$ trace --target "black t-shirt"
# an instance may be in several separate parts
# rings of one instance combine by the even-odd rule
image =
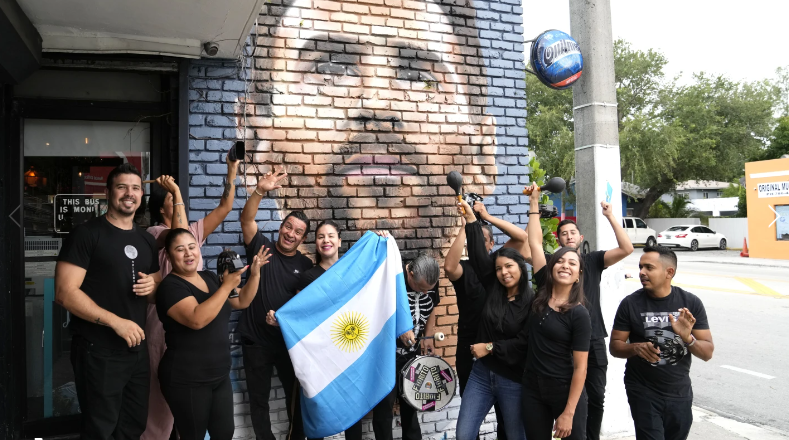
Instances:
[[[167,314],[169,309],[185,298],[194,297],[199,304],[209,299],[219,288],[221,284],[217,275],[211,271],[197,272],[205,282],[209,292],[204,292],[188,281],[174,274],[168,274],[158,288],[156,302],[158,315],[165,331],[166,351],[160,365],[160,379],[175,383],[203,383],[212,382],[224,377],[229,373],[231,364],[230,343],[228,336],[228,328],[231,312],[231,305],[226,301],[216,317],[202,329],[195,330],[181,324]]]
[[[479,323],[486,296],[485,291],[475,273],[469,261],[461,259],[460,264],[463,269],[463,273],[460,278],[451,282],[454,288],[457,302],[458,312],[458,341],[463,340],[467,341],[475,339],[479,328]]]
[[[424,336],[426,324],[429,317],[434,308],[440,304],[440,297],[437,289],[438,283],[425,293],[416,292],[408,283],[407,264],[403,264],[403,270],[410,311],[414,328],[413,330],[416,338],[416,342],[413,346],[409,347],[402,343],[398,337],[396,343],[396,357],[400,360],[415,356],[421,352],[420,347],[420,337]]]
[[[257,294],[248,308],[244,310],[239,321],[238,330],[242,336],[258,344],[265,345],[273,345],[278,348],[284,347],[284,340],[280,328],[266,324],[265,318],[269,310],[277,310],[294,296],[302,273],[313,267],[313,262],[298,251],[293,256],[287,256],[280,253],[275,244],[259,232],[246,247],[247,261],[251,261],[263,245],[272,251],[269,262],[261,267],[261,275]]]
[[[481,358],[482,363],[495,373],[515,382],[521,382],[523,375],[526,352],[526,340],[518,337],[526,324],[530,314],[529,312],[533,295],[530,289],[527,294],[518,295],[513,301],[508,301],[502,321],[502,331],[498,330],[497,326],[498,322],[487,319],[483,310],[478,333],[475,343],[484,343],[493,342],[493,351],[488,355]],[[468,350],[468,347],[458,347],[458,349]]]
[[[148,303],[146,297],[136,295],[132,289],[138,278],[138,272],[155,275],[159,270],[158,255],[154,238],[136,225],[130,230],[121,229],[111,224],[104,215],[90,220],[78,226],[70,233],[63,246],[58,257],[58,261],[68,262],[86,270],[85,278],[80,288],[100,307],[124,319],[131,320],[141,327],[145,327]],[[109,327],[86,321],[74,315],[71,324],[72,331],[98,346],[111,349],[129,349],[126,341],[120,337]],[[139,350],[141,346],[130,349]]]
[[[602,339],[608,336],[601,309],[600,294],[600,287],[602,272],[606,269],[604,261],[605,251],[594,251],[582,255],[584,270],[583,276],[585,305],[590,314],[592,330],[591,340]],[[552,254],[545,253],[546,262],[551,258]]]
[[[591,329],[590,312],[583,305],[576,305],[563,313],[558,312],[547,306],[540,312],[534,312],[530,317],[527,330],[529,347],[526,364],[528,372],[534,372],[543,376],[553,377],[566,380],[571,380],[573,373],[573,351],[589,352]],[[547,270],[547,265],[534,274],[534,279],[538,286],[542,287],[545,281]]]
[[[315,266],[304,272],[301,276],[297,285],[296,290],[297,291],[305,290],[304,289],[326,272],[326,271],[323,267],[319,265],[315,265]]]
[[[613,330],[629,332],[630,343],[652,342],[660,348],[660,361],[654,365],[637,356],[627,359],[624,382],[627,387],[645,387],[661,395],[669,397],[692,397],[692,392],[689,374],[692,356],[679,336],[672,331],[669,314],[679,317],[678,309],[687,307],[696,319],[694,329],[706,330],[710,328],[704,305],[698,297],[673,285],[670,294],[664,298],[653,298],[642,288],[624,298],[620,304],[615,317]]]

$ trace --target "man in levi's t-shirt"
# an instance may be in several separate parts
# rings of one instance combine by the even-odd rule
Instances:
[[[182,228],[190,231],[201,247],[207,238],[225,219],[232,209],[235,192],[234,182],[239,161],[229,161],[226,157],[227,175],[219,205],[205,217],[191,223],[187,223],[188,219],[180,190],[172,176],[162,176],[157,179],[157,184],[152,185],[148,206],[153,226],[145,230],[155,237],[157,243],[160,272],[162,279],[171,272],[172,268],[163,245],[165,239],[170,229]],[[148,307],[145,331],[148,344],[151,373],[151,388],[149,396],[149,411],[146,429],[140,439],[145,440],[168,440],[173,429],[173,416],[161,392],[158,377],[158,365],[166,349],[164,331],[162,324],[158,317],[155,304]],[[203,270],[203,256],[197,252],[197,271]]]

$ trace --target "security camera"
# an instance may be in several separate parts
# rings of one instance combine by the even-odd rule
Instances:
[[[210,42],[205,42],[203,45],[203,49],[205,53],[209,56],[215,56],[218,52],[219,48],[218,44],[208,41]]]

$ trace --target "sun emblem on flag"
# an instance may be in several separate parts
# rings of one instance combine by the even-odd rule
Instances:
[[[369,333],[369,324],[367,320],[361,313],[355,312],[346,312],[336,318],[332,325],[331,332],[332,340],[337,347],[346,352],[353,352],[357,351],[363,347],[367,341]]]

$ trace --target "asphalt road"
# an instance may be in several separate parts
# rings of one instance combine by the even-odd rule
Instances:
[[[755,438],[741,432],[738,426],[767,428],[758,437],[782,438],[789,433],[789,354],[786,337],[789,329],[789,262],[775,261],[756,262],[739,259],[737,251],[678,251],[678,271],[674,283],[699,296],[707,311],[715,344],[714,358],[706,363],[694,357],[691,371],[695,406],[706,411],[704,416],[696,417],[691,438],[708,438],[713,426],[708,420],[716,421],[715,429],[729,432],[730,436],[716,435],[717,439]],[[624,360],[609,358],[608,384],[604,433],[607,437],[632,435],[632,425],[623,385]],[[638,275],[638,261],[642,253],[640,248],[623,262],[621,268],[609,268],[601,289],[604,316],[609,332],[616,309],[622,297],[639,288]],[[633,279],[625,279],[625,274],[633,275]]]

